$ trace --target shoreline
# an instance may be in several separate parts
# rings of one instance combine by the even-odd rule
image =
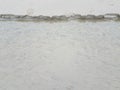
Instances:
[[[0,21],[9,21],[7,20],[12,21],[54,21],[52,22],[57,21],[68,21],[75,20],[82,21],[80,20],[85,21],[104,21],[108,20],[106,21],[110,20],[115,21],[119,21],[120,19],[120,14],[116,13],[106,13],[108,14],[100,15],[94,15],[90,14],[86,15],[76,14],[67,16],[67,15],[52,16],[46,16],[42,15],[36,16],[25,15],[21,15],[7,14],[0,14]]]

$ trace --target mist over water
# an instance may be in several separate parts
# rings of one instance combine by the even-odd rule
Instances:
[[[120,6],[120,1],[118,0],[88,0],[90,1],[86,0],[19,0],[21,1],[17,0],[13,0],[11,1],[9,0],[0,0],[0,13],[2,14],[6,13],[13,14],[29,14],[30,12],[30,15],[50,15],[48,16],[55,15],[60,15],[62,14],[67,15],[75,13],[80,14],[96,14],[113,13],[120,13],[120,9],[119,4]]]

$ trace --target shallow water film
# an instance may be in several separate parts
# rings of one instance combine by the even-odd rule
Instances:
[[[27,22],[5,21],[0,21],[0,90],[120,90],[120,22],[107,21],[103,22],[79,22],[75,21],[65,22],[52,22],[54,23],[46,22]]]

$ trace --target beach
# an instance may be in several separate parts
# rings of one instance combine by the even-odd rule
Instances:
[[[120,27],[120,23],[116,21],[116,22],[112,21],[94,22],[80,22],[76,21],[60,22],[29,22],[7,21],[0,21],[0,90],[120,90]]]

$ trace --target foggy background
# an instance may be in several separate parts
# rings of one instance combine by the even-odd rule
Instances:
[[[58,15],[63,14],[67,15],[75,13],[80,14],[96,14],[113,13],[120,13],[120,1],[118,0],[0,0],[0,14],[5,14],[9,13],[12,14],[26,14],[31,13],[31,15]]]

